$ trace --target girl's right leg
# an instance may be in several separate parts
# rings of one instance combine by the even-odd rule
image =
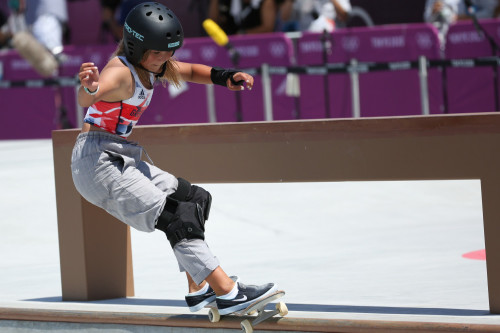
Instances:
[[[200,291],[186,295],[186,301],[189,307],[192,312],[198,311],[215,300],[221,315],[226,314],[240,310],[246,307],[250,304],[266,297],[272,294],[278,290],[276,285],[272,283],[260,286],[248,285],[248,286],[238,282],[236,277],[230,278],[220,266],[215,256],[213,256],[205,241],[197,239],[191,240],[184,240],[178,243],[174,248],[174,252],[178,261],[181,271],[186,271],[188,283],[193,290],[197,289]],[[208,287],[203,283],[208,281]],[[217,265],[211,270],[212,265]]]

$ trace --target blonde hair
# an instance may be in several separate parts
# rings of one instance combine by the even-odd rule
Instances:
[[[178,88],[181,86],[181,78],[176,60],[172,56],[165,64],[166,68],[163,75],[160,77],[155,76],[155,80],[160,81],[165,88],[167,82],[173,85]],[[150,72],[145,69],[141,66],[134,64],[133,65],[136,71],[141,82],[145,87],[152,88],[152,85],[150,81]],[[111,57],[112,58],[119,56],[126,56],[125,52],[124,43],[123,39],[122,39],[114,52]],[[142,60],[146,59],[151,51],[152,50],[148,50],[143,54]]]

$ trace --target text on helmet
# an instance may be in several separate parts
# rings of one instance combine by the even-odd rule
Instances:
[[[140,34],[134,30],[125,22],[124,27],[127,31],[128,32],[133,35],[133,36],[141,41],[144,41],[144,36]]]

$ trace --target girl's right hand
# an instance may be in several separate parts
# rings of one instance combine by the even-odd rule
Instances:
[[[78,75],[80,82],[82,86],[87,88],[90,91],[95,91],[98,87],[99,76],[99,72],[98,67],[93,63],[89,62],[87,63],[83,63],[80,68],[80,71]]]

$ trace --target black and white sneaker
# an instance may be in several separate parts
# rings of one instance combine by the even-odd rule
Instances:
[[[245,285],[241,283],[238,283],[238,293],[236,297],[231,300],[227,300],[217,297],[216,300],[217,307],[220,315],[224,315],[238,311],[246,308],[251,304],[272,294],[278,290],[277,286],[273,283],[266,284],[261,286]]]
[[[185,300],[191,312],[196,312],[200,310],[210,303],[214,301],[216,297],[216,295],[212,288],[209,285],[207,292],[203,294],[199,295],[187,295],[185,296]]]
[[[207,291],[203,294],[199,295],[187,295],[185,296],[185,300],[191,312],[196,312],[200,310],[206,306],[207,305],[215,301],[216,299],[216,295],[213,289],[209,286]],[[232,276],[230,277],[233,281],[238,282],[239,278],[236,276]]]

